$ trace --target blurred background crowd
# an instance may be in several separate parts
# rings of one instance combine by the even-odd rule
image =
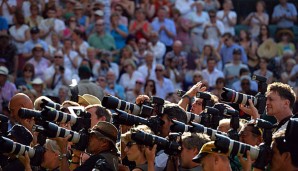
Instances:
[[[75,81],[81,84],[88,84],[92,82],[96,84],[88,93],[97,96],[101,101],[104,94],[110,94],[130,102],[134,102],[136,97],[141,94],[160,97],[177,103],[179,99],[176,94],[176,90],[187,90],[195,83],[202,81],[207,90],[218,96],[222,93],[222,87],[228,87],[250,95],[255,95],[257,91],[257,83],[250,78],[253,73],[267,78],[268,83],[278,81],[291,85],[297,93],[298,81],[298,56],[296,51],[298,36],[297,17],[297,1],[285,0],[174,0],[40,0],[0,0],[0,113],[6,113],[8,103],[16,92],[22,92],[28,95],[33,101],[41,95],[46,95],[56,102],[61,103],[69,98],[69,85]]]

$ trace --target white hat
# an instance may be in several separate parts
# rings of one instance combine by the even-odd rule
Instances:
[[[102,17],[103,15],[104,17],[104,12],[101,10],[96,10],[94,13],[94,14]]]
[[[8,75],[8,71],[7,67],[3,66],[0,66],[0,74],[2,75],[6,75],[7,76]]]
[[[38,85],[43,84],[44,84],[44,83],[41,78],[38,77],[34,79],[31,83],[32,84]]]

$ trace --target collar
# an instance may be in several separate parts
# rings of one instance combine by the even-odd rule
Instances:
[[[286,122],[290,120],[290,117],[291,119],[294,115],[293,114],[283,119],[278,123],[274,124],[277,125],[276,130],[277,130],[283,126]]]

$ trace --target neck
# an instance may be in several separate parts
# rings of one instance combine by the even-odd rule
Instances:
[[[210,68],[207,69],[209,73],[213,72],[215,70],[213,69],[208,69]]]
[[[194,162],[190,162],[186,167],[182,167],[182,168],[187,169],[192,169],[200,165],[200,164]]]
[[[292,111],[290,110],[292,109],[289,109],[285,111],[281,114],[283,115],[275,115],[275,117],[278,123],[282,121],[284,119],[293,115]]]
[[[146,163],[146,160],[144,156],[140,156],[142,157],[138,157],[137,160],[135,160],[136,165],[140,165]]]

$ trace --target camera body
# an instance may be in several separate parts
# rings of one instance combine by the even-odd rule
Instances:
[[[4,115],[0,114],[0,136],[6,136],[8,131],[8,117]]]

